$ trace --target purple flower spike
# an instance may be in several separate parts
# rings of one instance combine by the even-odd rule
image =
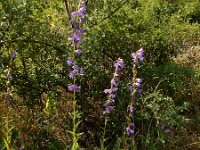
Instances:
[[[85,13],[86,9],[86,7],[84,6],[80,6],[79,11],[83,13]]]
[[[137,56],[140,61],[142,61],[143,60],[144,52],[143,48],[139,49],[137,52]]]
[[[74,77],[74,71],[71,71],[69,74],[69,78],[73,79]]]
[[[128,126],[127,130],[127,134],[129,134],[127,135],[134,134],[134,124],[132,123]]]
[[[115,94],[110,94],[111,98],[113,99],[117,96]]]
[[[110,99],[110,100],[113,104],[115,101],[115,99]]]
[[[117,76],[120,76],[120,71],[119,67],[117,67],[114,73],[116,77]]]
[[[115,62],[114,66],[117,67],[123,68],[124,67],[124,63],[123,59],[118,59],[116,63]]]
[[[69,41],[73,44],[71,45],[74,45],[74,42],[78,44],[76,45],[80,45],[81,44],[81,40],[78,34],[74,33],[73,33],[69,39],[68,37]]]
[[[136,82],[135,84],[138,88],[139,86],[140,88],[141,84]]]
[[[112,90],[110,89],[106,89],[105,88],[104,93],[111,94],[112,92]]]
[[[132,57],[134,62],[137,63],[138,63],[137,56],[136,58],[136,53],[134,51],[132,54],[131,52],[131,57]]]
[[[133,53],[131,53],[131,57],[134,59],[136,59],[136,55],[133,51]]]
[[[117,76],[119,76],[120,72],[120,71],[124,66],[124,61],[122,59],[118,59],[114,64],[115,68],[116,66],[115,70],[114,75],[111,81],[111,87],[110,89],[106,89],[105,88],[104,93],[108,94],[108,99],[104,104],[104,109],[103,114],[107,114],[111,113],[114,109],[114,105],[113,107],[115,101],[116,93],[118,90],[117,85],[118,87],[118,83],[116,82],[117,80]]]
[[[134,111],[134,107],[132,106],[130,106],[130,112],[133,113]]]
[[[72,28],[73,33],[71,35],[68,39],[71,45],[74,49],[74,54],[78,54],[78,55],[82,53],[82,49],[81,49],[80,45],[82,42],[81,36],[84,32],[84,30],[80,27],[83,25],[80,25],[84,22],[83,18],[87,15],[85,14],[86,10],[86,7],[84,6],[85,4],[85,0],[78,0],[79,2],[78,7],[79,7],[77,11],[73,11],[69,14],[71,15],[70,21]],[[70,79],[74,79],[74,84],[72,84],[68,85],[68,91],[76,92],[80,92],[81,88],[81,87],[76,85],[76,77],[80,76],[83,72],[83,68],[80,68],[77,64],[75,59],[76,57],[77,56],[73,55],[73,57],[66,60],[67,65],[71,66],[71,70],[72,69],[69,73],[69,75],[68,75]]]
[[[111,83],[112,85],[117,86],[117,84],[115,80],[113,79],[112,78]]]
[[[76,17],[77,16],[81,16],[80,12],[75,11],[77,12],[72,12],[71,14],[72,18]]]
[[[138,78],[136,78],[136,83],[135,83],[137,87],[140,87],[142,82],[142,79]]]
[[[135,54],[135,52],[131,53],[131,57],[132,57],[135,63],[140,63],[138,62],[143,60],[144,52],[143,48],[139,49]]]
[[[140,93],[142,93],[142,89],[137,88],[137,92]]]
[[[142,79],[138,78],[136,78],[136,82],[138,83],[142,83]]]
[[[83,18],[87,15],[83,12],[80,12],[80,16]]]
[[[69,58],[66,60],[66,61],[69,66],[71,66],[73,63],[73,59]]]
[[[133,76],[131,86],[129,86],[129,90],[131,91],[131,101],[128,107],[129,111],[129,118],[128,120],[129,124],[127,128],[127,135],[131,135],[134,134],[134,117],[135,117],[134,115],[136,103],[135,99],[137,94],[137,93],[141,93],[143,91],[140,88],[142,84],[142,79],[140,78],[136,78],[137,76],[137,74],[134,74],[134,71],[138,68],[135,68],[139,65],[140,61],[144,60],[143,59],[144,51],[142,48],[139,50],[135,53],[136,52],[131,53],[131,57],[133,58]]]
[[[107,102],[104,102],[103,106],[106,107],[110,105],[110,102],[106,101]]]
[[[79,67],[76,65],[72,66],[73,69],[78,72],[80,71],[80,67]]]
[[[84,32],[84,30],[83,29],[79,29],[78,32],[81,36]]]
[[[131,86],[133,85],[129,86],[129,90],[132,91],[133,90],[133,86]]]
[[[108,106],[110,105],[106,106],[103,112],[103,114],[107,114],[111,113],[114,109],[114,106]]]
[[[74,84],[68,86],[68,90],[71,91],[80,92],[80,86],[78,86]]]
[[[114,93],[115,92],[118,91],[118,88],[113,88]]]
[[[81,54],[82,52],[82,50],[80,49],[78,49],[74,51],[78,54]]]
[[[80,28],[78,23],[73,19],[70,21],[73,27],[73,28],[78,29]]]

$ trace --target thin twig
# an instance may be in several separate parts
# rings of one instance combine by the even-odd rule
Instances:
[[[118,11],[129,1],[127,0],[123,1],[125,2],[121,2],[123,3],[112,12],[107,16],[103,17],[100,21],[91,25],[90,28],[94,27],[95,26],[100,24],[106,20],[110,18]]]
[[[70,22],[71,18],[71,17],[69,8],[67,0],[64,0],[65,7],[67,12],[67,17]]]
[[[4,41],[0,42],[0,46],[7,43],[15,43],[19,42],[32,43],[36,43],[48,46],[49,47],[51,47],[57,50],[62,51],[64,51],[58,47],[55,46],[45,42],[41,41],[34,40],[30,39],[14,39],[16,40],[12,40]]]

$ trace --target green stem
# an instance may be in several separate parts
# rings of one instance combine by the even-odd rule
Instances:
[[[77,119],[76,112],[76,93],[74,90],[73,95],[73,134],[74,132],[73,137],[73,143],[72,150],[76,150],[77,139],[76,136],[76,117]],[[76,81],[76,77],[74,76],[73,84],[75,85]],[[73,48],[75,52],[76,47],[75,44],[75,40],[74,42],[74,47]],[[73,52],[73,58],[75,58],[75,56]]]
[[[133,76],[132,81],[132,86],[131,97],[131,101],[129,106],[132,107],[133,107],[135,100],[134,99],[134,95],[137,89],[135,82],[136,82],[137,70],[136,65],[134,62],[132,72]],[[129,113],[128,118],[128,127],[130,125],[132,121],[131,118],[132,112],[131,114],[130,109],[126,110],[129,112],[128,115]],[[127,148],[127,144],[128,138],[129,138],[127,132],[125,137],[124,144],[124,150],[128,149]],[[134,136],[132,137],[133,141],[135,141],[134,138]]]
[[[104,128],[102,140],[102,143],[101,150],[104,150],[104,143],[105,139],[106,129],[108,118],[107,116],[105,117]]]
[[[75,146],[77,142],[76,133],[76,96],[75,98],[76,94],[74,90],[73,97],[73,134],[74,132],[73,137],[73,143],[72,150],[76,150],[76,146]]]
[[[101,150],[104,150],[104,145],[106,130],[106,128],[108,120],[108,116],[106,114],[105,119],[104,128],[102,140],[103,140],[102,143]],[[114,79],[117,77],[115,73],[114,74],[112,79],[116,80]],[[112,83],[110,88],[112,91],[114,87]],[[108,101],[111,101],[111,94],[108,98]],[[115,72],[117,72],[118,67],[117,69],[116,67]]]

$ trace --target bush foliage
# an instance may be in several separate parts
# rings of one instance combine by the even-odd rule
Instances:
[[[128,141],[127,149],[200,149],[200,109],[199,105],[200,89],[200,23],[200,2],[196,0],[116,0],[92,1],[86,0],[87,15],[83,26],[85,30],[82,46],[84,53],[75,59],[84,69],[84,74],[77,79],[77,83],[81,86],[81,92],[76,94],[79,125],[77,129],[81,134],[78,142],[81,149],[101,149],[101,139],[104,127],[103,104],[106,99],[106,95],[103,91],[109,87],[114,68],[112,63],[119,58],[123,58],[125,64],[119,82],[119,89],[115,104],[115,111],[109,117],[106,133],[105,148],[110,149],[123,149],[127,122],[127,109],[130,99],[130,94],[128,87],[132,79],[132,62],[130,54],[142,47],[145,51],[144,59],[137,71],[139,76],[143,78],[142,93],[136,101],[135,116],[135,142]],[[0,0],[0,95],[0,149],[71,149],[73,142],[72,135],[68,131],[73,128],[73,109],[75,104],[66,86],[71,82],[68,77],[70,69],[65,60],[72,55],[73,51],[68,40],[72,32],[69,15],[70,11],[76,7],[74,1],[56,0],[33,0],[29,1],[19,0]],[[10,70],[14,80],[9,84],[13,97],[9,99],[4,98],[8,87],[7,74]],[[12,59],[12,53],[16,53],[16,59]]]

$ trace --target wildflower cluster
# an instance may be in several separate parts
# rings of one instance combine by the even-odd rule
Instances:
[[[4,98],[7,99],[9,99],[13,97],[11,90],[11,86],[10,88],[11,84],[12,79],[13,81],[13,77],[11,73],[11,68],[9,68],[6,76],[7,77],[7,81],[6,84],[7,90],[5,94],[4,93]],[[11,54],[11,60],[15,60],[16,58],[16,52],[15,52]]]
[[[82,68],[77,65],[75,57],[78,55],[80,55],[82,52],[81,44],[82,42],[81,36],[83,35],[84,31],[82,28],[86,14],[85,0],[78,0],[78,4],[77,7],[77,11],[72,11],[69,17],[72,28],[73,33],[71,35],[68,39],[73,49],[73,55],[66,60],[67,65],[71,67],[71,71],[69,73],[68,77],[73,80],[73,84],[68,85],[68,91],[74,92],[73,93],[73,112],[71,113],[73,125],[73,130],[71,131],[67,130],[71,135],[72,133],[73,143],[71,149],[75,150],[78,149],[79,149],[78,139],[79,139],[81,134],[79,133],[77,133],[78,125],[80,123],[79,118],[80,118],[80,114],[76,109],[76,92],[80,92],[81,91],[81,87],[77,85],[76,84],[76,77],[81,75],[83,72],[83,68]],[[73,2],[77,3],[77,2],[73,1]],[[67,0],[66,3],[67,5]]]
[[[119,76],[120,76],[120,72],[123,67],[124,67],[124,63],[123,59],[120,59],[120,58],[114,63],[115,69],[115,71],[113,77],[111,81],[111,85],[110,89],[106,89],[105,88],[104,93],[108,94],[108,100],[104,103],[103,107],[104,105],[104,109],[103,114],[107,114],[111,113],[114,109],[114,105],[116,94],[116,93],[118,90],[118,85],[117,81]]]
[[[136,77],[137,75],[137,67],[142,60],[143,60],[144,51],[142,48],[140,49],[135,53],[134,51],[131,55],[131,56],[133,60],[133,71],[132,69],[133,73],[132,84],[129,88],[129,89],[131,92],[131,101],[128,107],[129,109],[128,108],[129,113],[129,117],[127,130],[127,134],[129,135],[134,134],[134,111],[136,94],[142,92],[141,87],[142,83],[142,79]]]
[[[80,55],[82,52],[82,50],[80,46],[82,42],[81,36],[84,32],[84,31],[81,27],[84,22],[84,19],[86,15],[85,13],[86,13],[85,1],[84,0],[80,0],[79,2],[78,9],[77,11],[71,12],[71,18],[70,22],[72,26],[73,30],[73,32],[69,38],[67,39],[70,41],[71,45],[72,46],[74,50],[74,54],[72,58],[68,58],[66,61],[69,66],[71,66],[72,69],[69,74],[69,78],[74,80],[75,82],[75,76],[78,76],[83,73],[83,69],[79,67],[76,63],[74,59],[75,58],[75,54],[78,55]],[[68,90],[71,91],[76,92],[80,92],[80,86],[77,86],[74,81],[74,83],[68,86]]]

